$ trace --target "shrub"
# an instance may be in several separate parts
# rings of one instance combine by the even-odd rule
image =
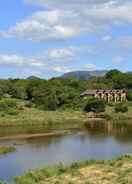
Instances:
[[[25,107],[29,108],[33,107],[33,103],[29,101],[30,102],[26,102],[25,105]]]
[[[104,101],[99,99],[95,99],[91,98],[93,99],[89,99],[84,109],[85,112],[97,112],[95,113],[105,112],[105,109],[106,105]]]
[[[13,109],[8,109],[7,112],[8,115],[18,115],[19,113],[17,110]]]
[[[16,151],[16,148],[14,147],[1,146],[0,149],[0,155],[5,154]]]
[[[132,101],[132,91],[130,91],[127,93],[127,97],[128,101]]]
[[[116,105],[115,108],[115,112],[117,113],[121,112],[124,113],[128,111],[128,106],[122,103],[120,103]]]
[[[3,99],[1,100],[0,101],[0,111],[5,111],[12,108],[16,108],[17,106],[17,105],[16,101],[15,101],[11,99]]]

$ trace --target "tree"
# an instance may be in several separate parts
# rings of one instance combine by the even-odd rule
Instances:
[[[85,112],[93,112],[98,113],[106,111],[105,110],[106,105],[104,101],[99,99],[95,99],[91,98],[92,99],[89,99],[84,109]]]
[[[112,69],[114,70],[110,70],[110,71],[106,73],[105,77],[108,79],[112,79],[117,76],[123,73],[116,69]]]

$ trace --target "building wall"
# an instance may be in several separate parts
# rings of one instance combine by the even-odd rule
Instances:
[[[122,102],[127,100],[127,96],[125,92],[121,93],[120,92],[116,93],[97,93],[95,94],[95,98],[102,99],[108,102],[113,102],[111,101],[116,102]]]

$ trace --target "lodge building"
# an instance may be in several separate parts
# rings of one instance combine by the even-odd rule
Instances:
[[[87,90],[82,93],[81,94],[80,96],[85,98],[90,97],[90,96],[95,98],[102,99],[108,102],[122,102],[127,100],[127,92],[124,90],[108,89],[99,89],[95,90]]]

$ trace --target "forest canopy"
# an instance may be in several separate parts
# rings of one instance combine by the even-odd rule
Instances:
[[[73,78],[75,77],[70,77],[65,79],[59,78],[55,78],[47,80],[36,78],[20,79],[16,79],[0,80],[0,97],[10,98],[14,98],[28,101],[32,104],[33,103],[37,107],[44,110],[49,110],[64,109],[69,108],[74,109],[78,109],[83,108],[85,104],[85,100],[81,98],[80,97],[80,93],[88,89],[126,89],[128,90],[129,98],[131,101],[132,79],[132,73],[123,73],[117,70],[109,70],[111,71],[107,72],[105,76],[101,77],[92,77],[88,80],[84,80]]]

